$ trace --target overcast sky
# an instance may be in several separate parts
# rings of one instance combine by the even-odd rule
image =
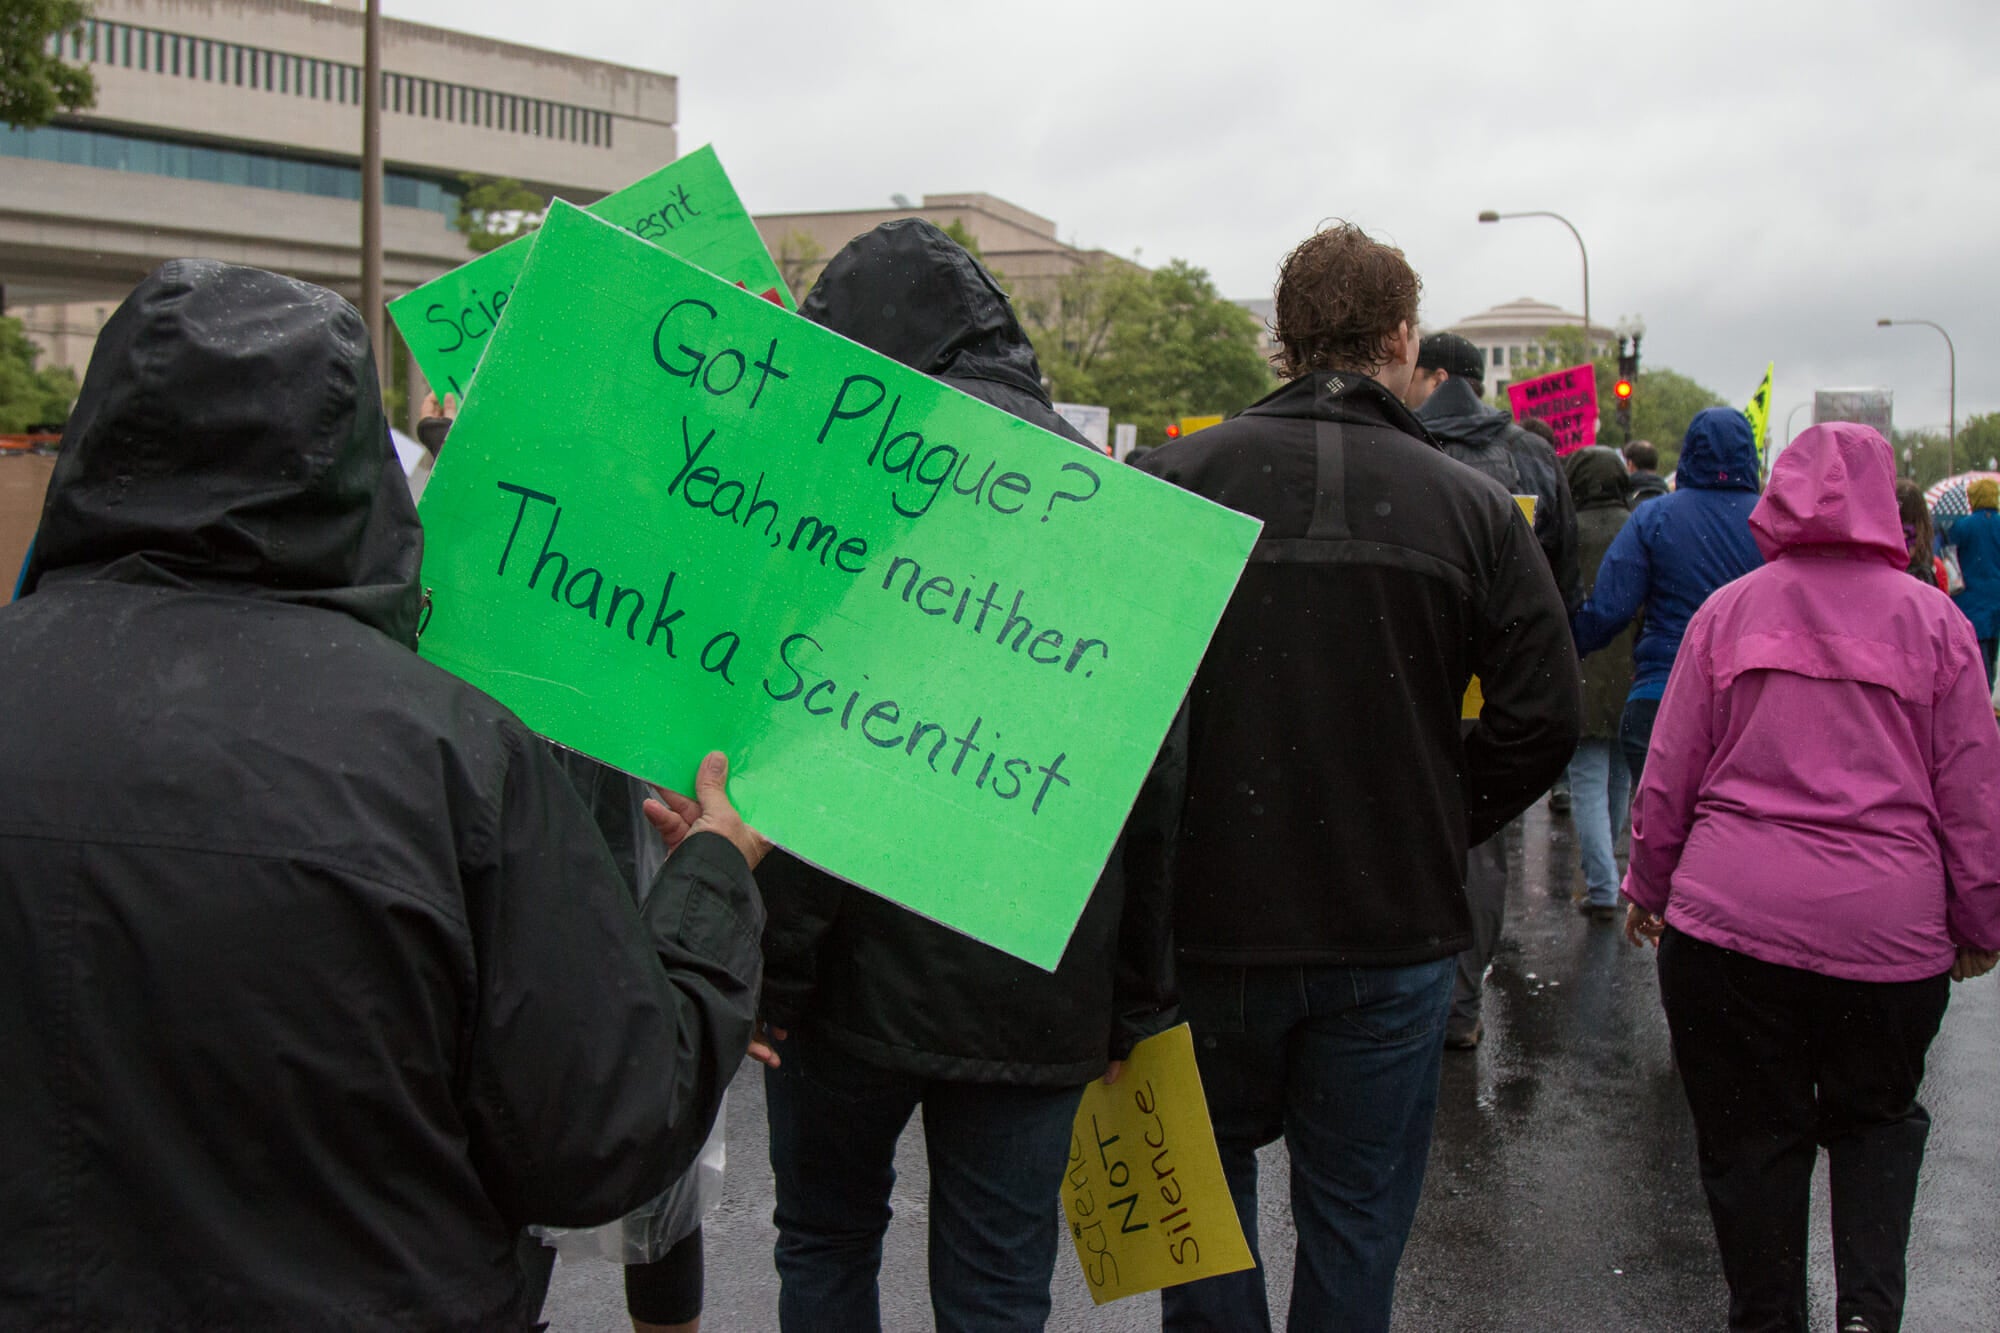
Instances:
[[[690,4],[667,0],[382,0],[386,14],[677,75],[682,151],[713,142],[752,212],[889,206],[890,195],[984,190],[1056,220],[1063,240],[1159,262],[1182,257],[1209,270],[1226,296],[1268,296],[1281,255],[1325,218],[1345,217],[1403,248],[1425,281],[1424,320],[1438,327],[1519,295],[1581,306],[1577,245],[1559,223],[1539,218],[1479,226],[1479,210],[1553,209],[1574,221],[1590,248],[1593,315],[1600,324],[1642,315],[1647,362],[1682,370],[1739,405],[1776,360],[1775,427],[1818,386],[1879,385],[1894,389],[1899,427],[1945,425],[1946,347],[1931,329],[1877,329],[1878,315],[1939,321],[1958,344],[1958,418],[2000,407],[2000,19],[1991,0],[1747,0],[1417,1],[1402,5],[1132,2],[897,4],[864,0]]]

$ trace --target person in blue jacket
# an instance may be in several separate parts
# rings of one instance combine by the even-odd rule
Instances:
[[[2000,483],[1989,477],[1972,480],[1966,488],[1970,512],[1951,524],[1944,539],[1956,548],[1964,586],[1953,599],[1972,623],[1986,665],[1989,688],[1993,685],[1996,665],[1996,647],[2000,645],[2000,507]]]
[[[1610,545],[1588,599],[1572,616],[1572,630],[1580,657],[1610,645],[1637,614],[1644,614],[1634,652],[1634,678],[1621,720],[1619,740],[1637,790],[1660,701],[1688,622],[1712,592],[1763,563],[1747,522],[1758,499],[1759,464],[1751,425],[1741,411],[1713,407],[1696,415],[1685,434],[1673,492],[1638,507]]]

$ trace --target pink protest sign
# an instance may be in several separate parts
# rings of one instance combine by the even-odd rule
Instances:
[[[1547,423],[1556,435],[1556,454],[1565,455],[1596,444],[1598,409],[1595,370],[1586,364],[1532,379],[1510,383],[1507,387],[1512,412],[1517,420],[1539,419]]]

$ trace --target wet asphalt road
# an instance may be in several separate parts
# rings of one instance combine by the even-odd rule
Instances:
[[[1725,1293],[1695,1172],[1692,1130],[1672,1067],[1650,954],[1629,949],[1613,927],[1584,923],[1569,905],[1579,881],[1568,822],[1539,805],[1528,814],[1513,869],[1506,931],[1487,986],[1484,1045],[1475,1053],[1446,1053],[1435,1139],[1422,1204],[1401,1270],[1395,1328],[1417,1333],[1433,1330],[1714,1330],[1724,1327]],[[2000,1328],[2000,971],[1954,990],[1921,1094],[1934,1120],[1914,1225],[1906,1331],[1986,1333]],[[734,1085],[728,1111],[729,1165],[724,1200],[709,1221],[706,1333],[776,1329],[770,1173],[764,1152],[762,1082],[750,1066]],[[915,1121],[903,1140],[881,1285],[885,1329],[929,1330],[921,1126]],[[545,1314],[556,1333],[605,1333],[626,1328],[617,1268],[560,1264]],[[1146,1296],[1095,1309],[1067,1248],[1055,1270],[1053,1330],[1156,1330],[1158,1300]],[[1282,1312],[1289,1287],[1291,1241],[1283,1149],[1276,1144],[1261,1156],[1262,1242],[1274,1310]],[[1832,1268],[1823,1165],[1814,1187],[1813,1329],[1833,1328]]]

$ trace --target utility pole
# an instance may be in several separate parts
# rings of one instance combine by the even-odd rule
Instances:
[[[379,0],[368,0],[365,14],[361,191],[361,308],[371,341],[381,385],[386,389],[392,377],[384,317],[382,207],[381,103],[382,82],[380,57]]]

